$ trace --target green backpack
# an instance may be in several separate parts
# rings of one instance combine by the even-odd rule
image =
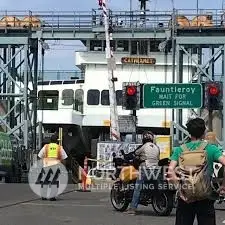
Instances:
[[[205,149],[208,143],[203,141],[198,148],[194,150],[190,150],[185,144],[181,146],[183,151],[179,159],[179,164],[177,172],[179,177],[181,178],[179,188],[179,194],[181,198],[187,202],[192,202],[209,198],[212,192],[211,183],[211,178],[208,172],[207,151],[206,153]]]

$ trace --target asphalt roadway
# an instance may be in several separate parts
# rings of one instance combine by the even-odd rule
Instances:
[[[90,192],[78,192],[74,190],[74,186],[69,186],[63,194],[59,196],[56,202],[46,201],[40,200],[31,190],[28,184],[0,184],[0,225],[71,225],[121,225],[149,225],[147,224],[156,225],[173,225],[175,218],[175,210],[170,217],[159,217],[155,215],[151,207],[140,207],[140,214],[135,216],[127,215],[127,214],[114,211],[109,200],[109,191],[100,191],[93,190]],[[216,212],[217,216],[217,224],[220,225],[225,224],[225,203],[222,205],[216,205],[216,208],[221,208]]]

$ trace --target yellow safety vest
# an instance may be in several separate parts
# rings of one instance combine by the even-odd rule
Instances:
[[[60,163],[61,159],[62,159],[61,154],[61,146],[55,143],[52,143],[45,145],[45,152],[43,161],[44,165],[44,167],[55,165],[59,163]]]

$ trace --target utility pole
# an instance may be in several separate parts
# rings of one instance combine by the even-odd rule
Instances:
[[[197,21],[197,26],[199,26],[199,23],[198,25],[199,21],[199,17],[198,19],[199,13],[199,0],[196,0],[196,4],[197,18],[198,18]]]
[[[105,31],[106,45],[106,56],[108,68],[108,73],[109,91],[110,111],[110,139],[120,141],[120,136],[118,118],[117,106],[116,97],[115,86],[115,82],[118,79],[114,77],[114,70],[115,64],[112,50],[110,44],[110,32],[111,34],[113,28],[109,27],[109,16],[107,8],[107,0],[98,1],[101,8],[102,7],[104,18]]]
[[[135,132],[132,133],[132,142],[135,142],[136,144],[137,138],[137,117],[136,110],[132,110],[132,114],[135,126]]]

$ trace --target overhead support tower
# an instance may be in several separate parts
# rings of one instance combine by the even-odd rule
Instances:
[[[27,162],[30,162],[31,153],[36,149],[36,130],[37,108],[37,79],[38,57],[38,39],[34,39],[30,38],[29,29],[23,31],[23,32],[16,30],[10,29],[10,37],[7,33],[7,28],[0,30],[0,80],[0,103],[1,113],[0,117],[1,125],[1,130],[13,136],[18,142],[18,146],[24,146]]]
[[[225,57],[225,39],[222,35],[225,29],[221,26],[216,26],[218,27],[212,25],[203,27],[194,27],[186,29],[184,28],[180,29],[177,26],[176,33],[176,66],[176,83],[186,83],[183,79],[183,60],[184,56],[187,56],[192,66],[195,66],[196,69],[193,71],[189,81],[191,83],[199,83],[203,84],[203,107],[200,109],[192,109],[190,113],[194,116],[199,116],[203,118],[206,122],[208,130],[214,130],[217,135],[217,139],[218,143],[222,144],[222,140],[225,132],[222,132],[222,115],[225,115],[225,107],[223,107],[223,111],[221,110],[209,110],[204,107],[204,83],[208,82],[217,81],[224,81],[225,63],[224,65]],[[176,122],[179,126],[184,127],[183,120],[183,116],[182,109],[178,109],[176,112]],[[176,140],[182,141],[181,132],[176,132]],[[214,23],[218,24],[220,22],[215,20]],[[215,65],[217,65],[217,72],[215,69]],[[225,121],[224,123],[223,127],[225,127]]]

